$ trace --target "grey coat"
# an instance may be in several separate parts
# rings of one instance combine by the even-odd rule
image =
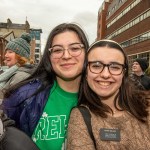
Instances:
[[[12,67],[5,72],[0,75],[0,99],[3,99],[3,90],[6,90],[12,86],[20,82],[29,77],[32,72],[33,66],[29,65],[24,65],[26,66],[20,67],[13,66],[13,69]]]

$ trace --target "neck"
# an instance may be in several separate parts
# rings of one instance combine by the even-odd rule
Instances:
[[[140,72],[136,72],[134,73],[138,76],[140,76],[144,74],[141,70]]]
[[[108,99],[101,99],[103,103],[109,106],[112,110],[116,110],[115,106],[114,105],[114,99],[110,98],[106,98]]]
[[[117,92],[112,95],[108,97],[100,97],[101,101],[105,104],[111,108],[114,114],[118,111],[115,107],[114,102],[115,98],[118,93],[118,91],[115,91]],[[118,97],[116,103],[117,108],[120,108],[118,104]]]
[[[121,111],[115,108],[114,103],[114,101],[106,101],[105,104],[106,104],[112,109],[113,113],[108,113],[109,116],[118,117],[122,116],[124,112],[125,111]],[[120,108],[118,104],[118,99],[117,102],[117,108],[121,109]]]
[[[58,77],[56,77],[58,83],[60,87],[64,90],[68,92],[75,93],[77,93],[79,91],[79,87],[81,79],[81,76],[77,77],[77,78],[73,80],[69,80],[67,81],[62,79]]]

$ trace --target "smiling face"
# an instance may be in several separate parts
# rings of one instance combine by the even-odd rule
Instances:
[[[142,73],[143,72],[138,62],[134,61],[136,62],[133,62],[132,66],[132,70],[135,74]]]
[[[59,78],[63,80],[73,80],[79,77],[82,71],[85,57],[85,52],[84,47],[80,50],[82,50],[81,54],[75,57],[70,55],[67,49],[73,44],[75,43],[79,43],[82,44],[78,36],[75,32],[71,31],[66,31],[64,32],[59,34],[55,36],[52,43],[52,47],[55,47],[56,45],[64,48],[65,49],[64,54],[61,58],[54,58],[51,56],[50,55],[50,59],[52,66],[53,69],[56,74],[57,78]]]
[[[113,75],[109,72],[108,67],[105,67],[101,73],[96,74],[91,72],[88,65],[87,70],[87,81],[89,85],[90,88],[102,99],[114,98],[118,92],[120,87],[122,83],[123,75],[124,75],[123,70],[121,74],[117,75]],[[98,61],[104,64],[124,64],[124,57],[121,51],[118,50],[118,49],[106,47],[98,47],[91,49],[88,55],[88,62]]]
[[[9,50],[6,50],[5,54],[5,58],[4,63],[9,67],[11,67],[17,63],[16,54],[16,53],[11,50],[7,49]]]

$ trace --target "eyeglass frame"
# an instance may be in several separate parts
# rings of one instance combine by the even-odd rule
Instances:
[[[125,69],[126,71],[126,68],[124,64],[122,64],[115,62],[109,64],[105,64],[100,61],[89,61],[88,63],[89,69],[92,73],[97,74],[102,73],[105,67],[107,67],[110,74],[113,75],[120,75]],[[102,70],[98,73],[93,72],[91,69],[90,64],[95,63],[96,63],[99,62],[102,66]],[[117,65],[122,66],[121,72],[119,74],[115,74],[111,73],[110,68],[111,65],[115,65],[113,64]]]
[[[50,53],[51,56],[52,52],[52,49],[56,46],[60,47],[60,49],[61,47],[63,51],[62,56],[57,58],[53,57],[53,58],[58,59],[62,58],[65,52],[66,49],[67,50],[70,56],[74,57],[78,57],[82,52],[82,48],[84,48],[84,45],[81,43],[73,43],[69,45],[67,49],[64,48],[63,46],[59,45],[55,45],[52,47],[48,49]],[[77,44],[81,46],[80,47],[81,51],[79,55],[75,56],[72,56],[69,51],[69,46],[75,45],[73,44]]]

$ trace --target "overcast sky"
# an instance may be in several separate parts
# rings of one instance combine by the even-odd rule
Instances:
[[[82,26],[84,30],[87,34],[90,43],[91,43],[95,40],[97,32],[97,23],[98,11],[100,7],[103,2],[103,0],[0,0],[0,22],[4,22],[6,23],[9,17],[12,22],[13,23],[24,24],[27,16],[27,19],[29,23],[31,28],[38,28],[42,29],[43,32],[41,36],[42,38],[42,50],[45,46],[45,43],[50,32],[52,28],[61,23],[68,22],[74,22]]]

